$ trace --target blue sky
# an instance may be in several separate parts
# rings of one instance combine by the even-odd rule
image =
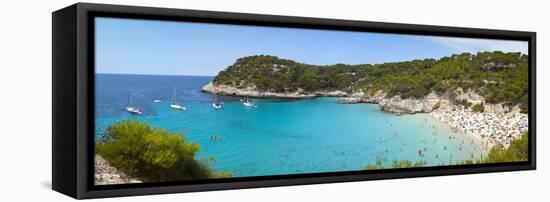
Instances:
[[[215,75],[230,65],[239,57],[262,54],[272,55],[305,63],[323,65],[340,63],[353,64],[370,64],[428,58],[438,58],[462,52],[494,51],[517,52],[527,53],[527,42],[447,37],[440,37],[337,31],[232,25],[146,20],[103,18],[96,18],[96,73],[139,74],[172,75]]]

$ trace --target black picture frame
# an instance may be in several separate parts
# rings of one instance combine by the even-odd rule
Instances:
[[[327,19],[235,13],[116,5],[78,3],[52,13],[52,89],[52,189],[77,199],[122,196],[234,189],[356,181],[481,173],[527,170],[536,170],[536,32],[530,32],[406,24]],[[94,186],[94,69],[94,27],[93,18],[98,16],[111,17],[230,24],[302,28],[408,34],[516,40],[528,41],[529,60],[529,162],[443,166],[381,170],[307,174],[234,178],[185,182],[175,182],[111,185]]]

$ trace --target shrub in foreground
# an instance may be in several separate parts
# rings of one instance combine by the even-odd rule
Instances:
[[[501,145],[496,145],[492,147],[487,157],[479,161],[479,163],[490,163],[509,162],[528,161],[529,149],[528,133],[524,133],[519,139],[513,140],[508,148]]]
[[[198,144],[186,141],[182,134],[170,133],[164,129],[158,129],[153,127],[146,123],[137,121],[120,121],[107,128],[102,140],[96,142],[95,148],[96,154],[103,156],[113,166],[127,173],[128,175],[139,178],[145,182],[177,181],[228,177],[232,174],[224,173],[217,173],[207,166],[207,160],[199,160],[194,157],[200,148]]]

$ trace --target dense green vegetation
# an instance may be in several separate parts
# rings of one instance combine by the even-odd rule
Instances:
[[[508,162],[527,161],[529,156],[529,146],[528,133],[524,133],[521,138],[516,140],[512,141],[508,149],[501,145],[496,145],[492,147],[487,157],[480,160],[476,163],[487,163]]]
[[[508,148],[506,148],[502,145],[496,145],[492,147],[487,156],[477,160],[466,160],[455,164],[458,165],[473,164],[500,163],[509,162],[528,161],[529,153],[529,146],[528,133],[525,133],[518,139],[512,141]],[[377,158],[375,164],[369,164],[364,168],[365,170],[386,169],[405,168],[422,167],[426,165],[426,161],[420,161],[414,162],[407,160],[397,161],[393,161],[390,166],[385,166],[381,158]],[[440,164],[440,166],[444,166],[446,164]]]
[[[484,110],[484,105],[482,104],[477,104],[473,106],[472,109],[473,111],[478,112],[483,112]]]
[[[467,108],[468,108],[473,104],[467,100],[463,99],[464,100],[459,100],[457,104],[459,104],[465,106]]]
[[[129,175],[140,179],[145,182],[177,181],[226,177],[230,177],[232,174],[224,173],[217,173],[208,167],[207,163],[211,159],[205,160],[196,160],[195,155],[199,150],[199,145],[189,142],[184,139],[183,135],[170,133],[163,129],[157,129],[144,122],[134,121],[121,121],[114,124],[107,129],[104,136],[100,141],[96,142],[95,148],[96,154],[100,155],[110,162],[111,165],[123,171]]]
[[[379,90],[384,90],[389,96],[398,95],[404,98],[421,98],[433,91],[440,94],[445,93],[454,93],[457,88],[472,89],[484,96],[489,103],[504,103],[510,105],[520,105],[525,112],[527,108],[528,78],[528,56],[520,53],[506,53],[495,51],[497,52],[481,52],[476,54],[464,53],[438,59],[428,59],[378,64],[363,64],[355,65],[339,64],[323,66],[305,64],[272,56],[260,55],[240,58],[235,63],[219,73],[214,80],[215,85],[228,85],[241,88],[253,86],[260,90],[279,92],[297,91],[301,89],[306,93],[310,92],[340,90],[348,92],[355,92],[361,90],[368,93],[373,93]]]

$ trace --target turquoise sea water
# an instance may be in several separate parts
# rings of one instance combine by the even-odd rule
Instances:
[[[108,75],[98,74],[96,78],[96,138],[101,136],[105,128],[120,120],[135,119],[145,121],[157,127],[185,134],[186,138],[201,145],[200,158],[214,156],[216,160],[209,165],[219,171],[232,172],[236,177],[360,170],[369,163],[375,163],[377,158],[384,159],[387,166],[394,160],[424,160],[430,165],[435,165],[480,157],[486,153],[474,142],[462,135],[452,133],[450,128],[425,114],[407,115],[398,116],[380,111],[377,104],[337,104],[337,98],[320,98],[300,100],[252,99],[258,108],[247,108],[236,97],[220,97],[220,101],[224,102],[222,110],[215,110],[212,106],[213,97],[200,91],[201,87],[210,81],[213,77],[123,75]],[[131,102],[142,109],[145,114],[141,116],[129,115],[125,110],[130,87],[132,91]],[[187,111],[173,111],[169,106],[174,87],[177,87],[178,101],[186,105]],[[152,103],[153,99],[163,99],[162,103]],[[210,139],[214,135],[223,137],[216,140]],[[419,150],[423,151],[423,156],[419,156]]]

